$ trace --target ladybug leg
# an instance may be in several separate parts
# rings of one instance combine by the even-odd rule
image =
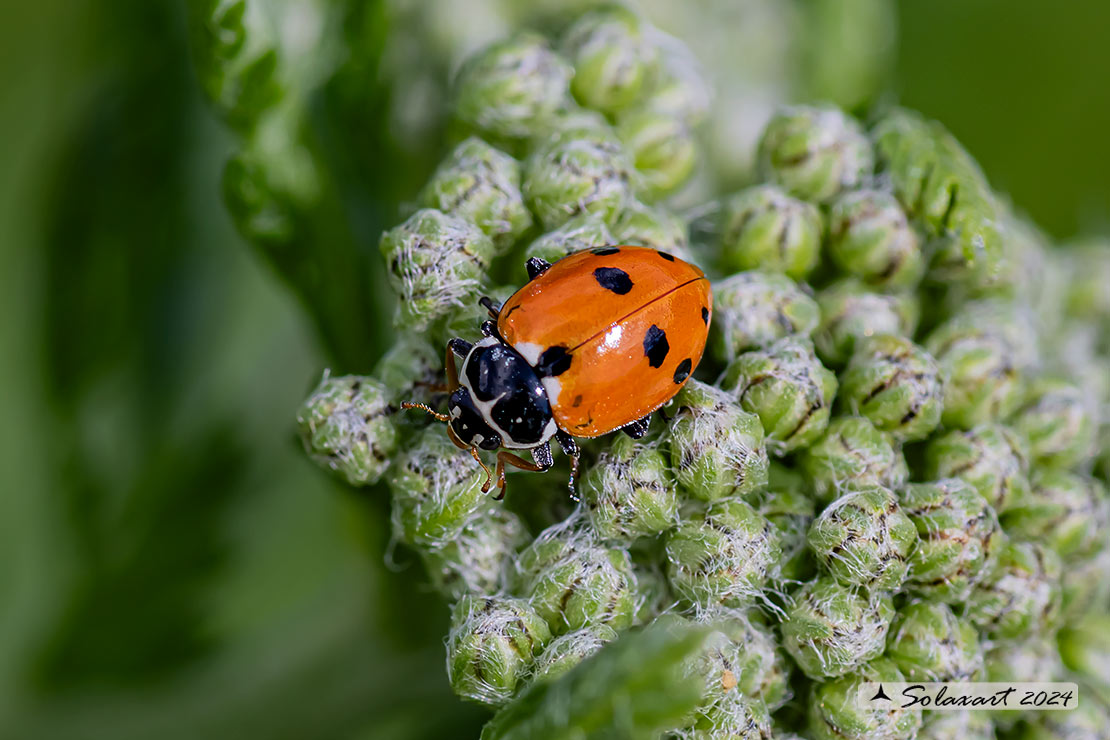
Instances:
[[[650,414],[621,428],[623,432],[633,439],[641,439],[647,433],[650,423]]]
[[[555,438],[564,454],[571,458],[580,455],[580,450],[578,445],[574,438],[562,430],[558,430],[555,434]]]
[[[578,501],[575,485],[577,477],[581,452],[576,440],[564,431],[560,430],[555,433],[555,438],[564,454],[570,458],[571,466],[571,473],[568,482],[568,486],[572,500]]]
[[[580,455],[576,454],[570,457],[571,467],[570,475],[567,484],[571,499],[576,502],[580,500],[576,490],[576,483],[579,469]]]
[[[486,309],[491,319],[496,320],[501,312],[501,305],[496,303],[492,299],[487,296],[482,296],[479,300],[479,304]]]
[[[540,471],[545,471],[551,468],[554,463],[551,450],[549,443],[544,443],[532,449],[531,452],[533,458]]]
[[[446,390],[451,393],[460,386],[455,360],[455,354],[464,357],[469,353],[472,348],[472,344],[462,339],[455,338],[448,341],[445,359],[445,366],[447,378],[447,385]]]
[[[526,269],[529,276],[529,280],[533,280],[544,273],[547,269],[551,267],[551,263],[536,257],[532,257],[527,260],[526,265]]]
[[[448,437],[458,448],[469,451],[474,460],[476,461],[486,474],[486,480],[483,484],[481,489],[483,493],[487,493],[492,485],[492,475],[490,470],[487,465],[483,462],[476,448],[465,443],[459,438],[452,427],[448,424],[447,431]],[[500,470],[500,460],[497,468]]]
[[[539,464],[528,461],[515,454],[509,452],[505,450],[500,450],[497,455],[496,475],[499,492],[496,498],[498,500],[504,497],[506,483],[505,476],[505,468],[507,464],[517,468],[532,472],[540,472],[546,469]],[[548,453],[550,456],[550,449]]]

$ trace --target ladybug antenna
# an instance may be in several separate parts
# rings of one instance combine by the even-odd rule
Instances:
[[[412,409],[419,409],[434,417],[437,421],[445,423],[449,422],[451,417],[448,415],[437,412],[426,404],[408,401],[400,403],[400,408],[405,410]]]

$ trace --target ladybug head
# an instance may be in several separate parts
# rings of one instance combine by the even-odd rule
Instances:
[[[502,436],[490,426],[466,387],[460,387],[451,394],[449,401],[449,424],[453,432],[464,443],[487,450],[497,450],[503,446]]]

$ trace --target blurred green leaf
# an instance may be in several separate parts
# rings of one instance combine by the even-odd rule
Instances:
[[[555,682],[533,684],[519,697],[499,712],[484,728],[481,740],[542,740],[622,738],[654,738],[661,730],[680,725],[684,716],[693,711],[701,697],[701,686],[683,671],[684,663],[694,657],[709,633],[701,628],[657,623],[637,633],[631,633],[610,644]]]
[[[85,684],[138,683],[166,676],[212,649],[200,623],[201,592],[226,559],[226,544],[217,530],[243,469],[234,420],[226,413],[212,415],[192,430],[166,435],[163,424],[181,408],[190,351],[201,338],[196,332],[205,297],[182,278],[196,273],[189,250],[188,150],[167,144],[190,136],[189,117],[196,104],[186,66],[158,52],[174,35],[138,32],[138,28],[172,29],[177,19],[163,4],[136,3],[113,29],[119,61],[131,72],[107,83],[71,134],[45,215],[45,375],[50,396],[63,422],[53,441],[53,452],[61,464],[55,493],[65,513],[66,537],[80,554],[74,586],[34,671],[39,687],[62,688]],[[179,36],[175,49],[185,52]]]

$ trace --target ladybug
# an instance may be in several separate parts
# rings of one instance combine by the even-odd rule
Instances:
[[[651,416],[683,387],[703,356],[712,312],[711,284],[700,269],[663,251],[635,246],[605,246],[576,252],[552,264],[534,257],[525,263],[530,281],[499,307],[488,296],[479,300],[492,317],[480,327],[484,338],[473,344],[458,337],[447,342],[446,362],[448,414],[440,414],[419,403],[403,403],[403,408],[420,408],[446,423],[448,436],[460,448],[468,451],[488,474],[482,492],[490,490],[492,477],[477,450],[497,451],[496,482],[503,495],[506,464],[529,471],[546,471],[554,464],[549,442],[553,437],[572,462],[570,485],[572,492],[580,453],[576,438],[595,438],[619,429],[637,440],[646,434]],[[530,450],[531,462],[509,450]]]

